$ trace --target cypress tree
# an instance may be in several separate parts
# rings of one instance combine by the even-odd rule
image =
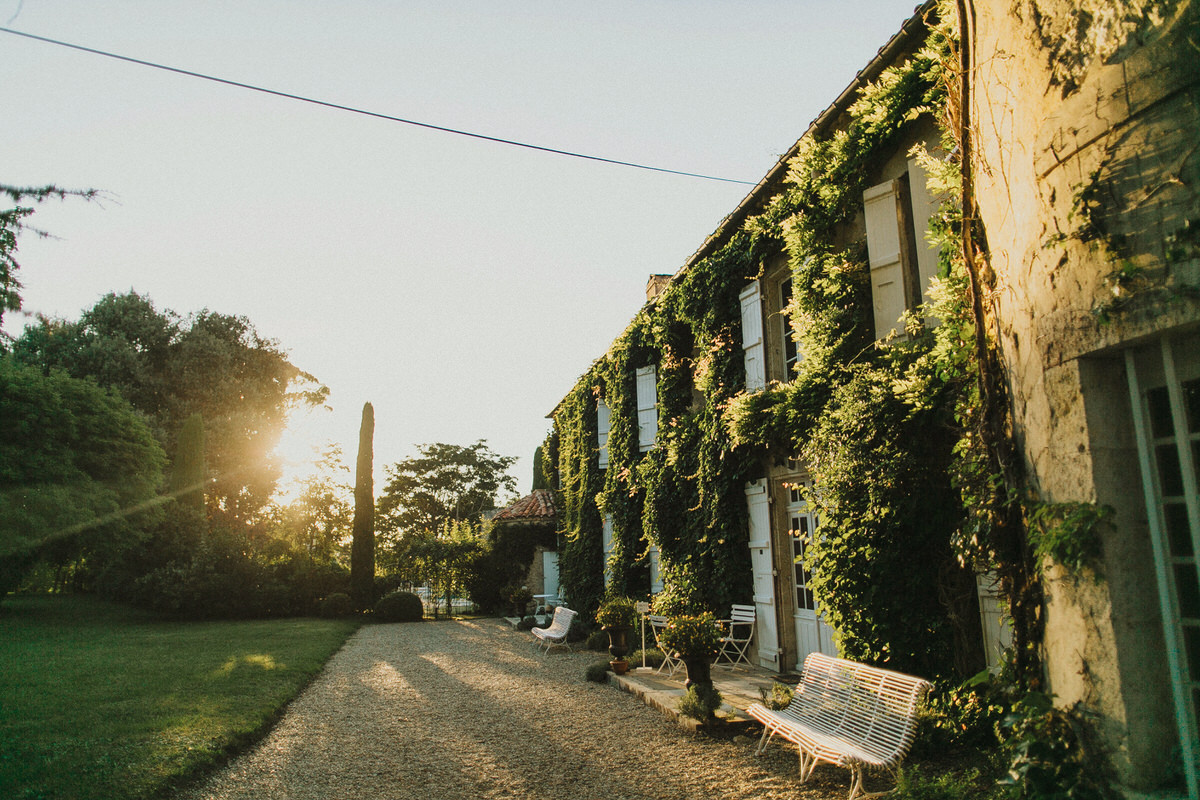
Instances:
[[[199,413],[194,413],[183,422],[176,444],[176,453],[171,475],[171,489],[178,502],[201,513],[205,511],[204,490],[206,478],[206,467],[204,451],[205,437],[203,418]]]
[[[374,412],[370,402],[364,404],[360,430],[355,483],[355,504],[351,553],[351,592],[361,607],[368,607],[374,599],[375,552],[374,539],[373,452]]]

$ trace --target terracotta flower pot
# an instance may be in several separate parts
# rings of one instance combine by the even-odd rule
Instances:
[[[610,662],[610,665],[613,671],[617,675],[623,675],[627,673],[629,669],[629,662],[623,658],[621,659],[616,659]]]

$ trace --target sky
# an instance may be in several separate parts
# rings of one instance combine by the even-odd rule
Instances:
[[[644,304],[648,276],[676,272],[748,193],[752,186],[608,164],[460,136],[250,91],[0,33],[0,183],[102,190],[102,200],[46,203],[29,222],[54,236],[19,240],[25,313],[75,319],[107,293],[133,290],[182,315],[204,309],[243,316],[330,389],[329,408],[294,414],[280,451],[295,474],[325,442],[338,443],[353,464],[363,403],[374,404],[377,489],[388,465],[414,455],[421,443],[471,444],[482,438],[499,454],[519,458],[513,469],[520,494],[530,491],[533,453],[551,428],[547,416]],[[393,117],[598,157],[752,183],[763,177],[915,10],[916,0],[783,0],[616,2],[305,0],[0,0],[0,27]],[[18,334],[24,318],[5,316],[5,331]]]

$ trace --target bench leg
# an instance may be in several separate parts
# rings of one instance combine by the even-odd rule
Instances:
[[[808,754],[803,748],[798,746],[800,767],[799,783],[805,783],[810,778],[816,765],[817,759],[815,755]]]
[[[764,729],[758,745],[755,751],[755,756],[761,756],[769,742],[773,738],[774,732],[772,729],[764,725]]]

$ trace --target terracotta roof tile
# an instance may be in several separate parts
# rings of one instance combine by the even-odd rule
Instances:
[[[535,490],[534,492],[512,503],[499,512],[493,517],[493,521],[514,521],[518,520],[551,521],[556,517],[556,511],[552,493],[547,490]]]

